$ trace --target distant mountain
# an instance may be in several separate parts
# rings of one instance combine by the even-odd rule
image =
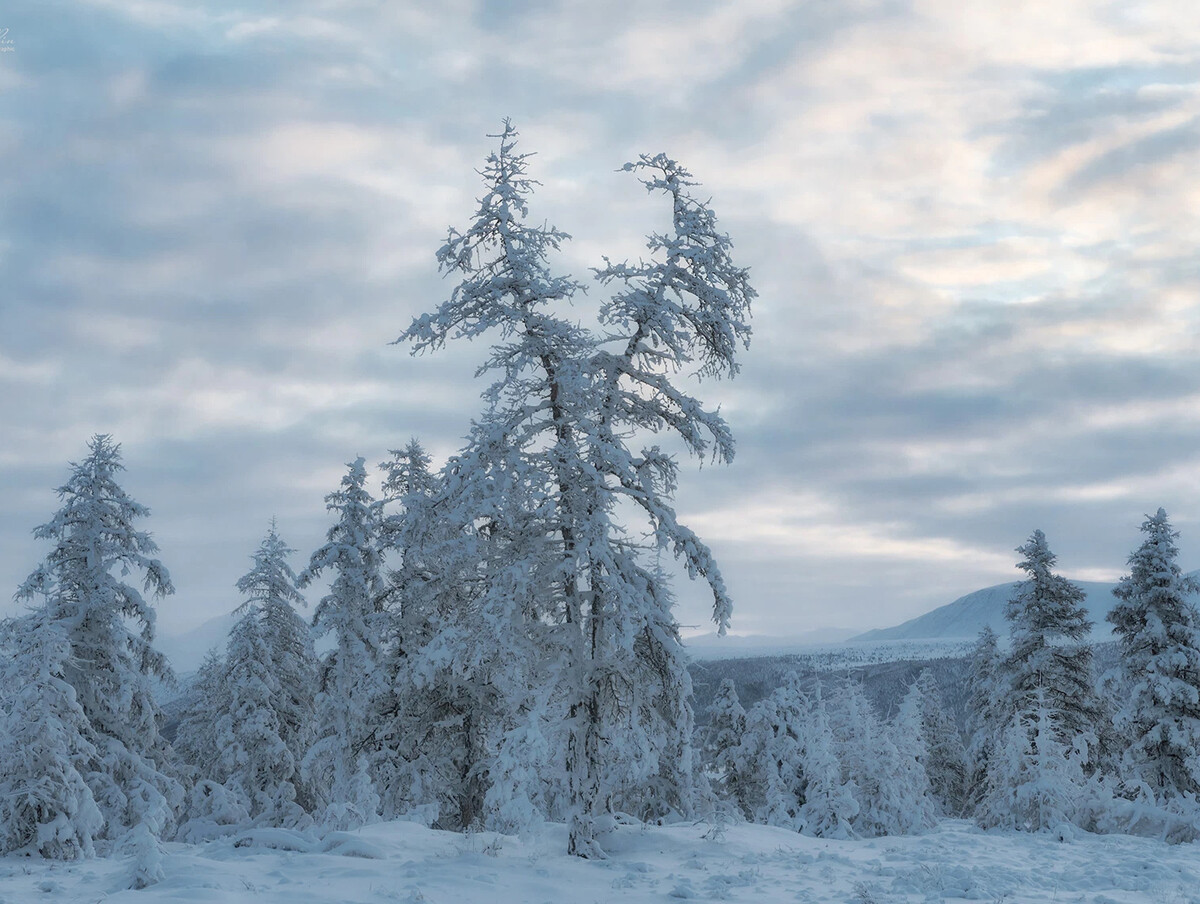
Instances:
[[[1002,639],[1008,636],[1008,624],[1004,615],[1005,605],[1012,596],[1019,582],[1011,582],[985,588],[963,596],[953,602],[893,627],[873,630],[850,638],[850,642],[895,640],[974,638],[985,625],[990,625]],[[1111,593],[1116,584],[1097,582],[1073,581],[1088,594],[1084,604],[1094,624],[1093,639],[1097,642],[1112,640],[1111,630],[1104,618],[1117,600]],[[1200,571],[1190,573],[1194,577],[1200,577]]]
[[[164,654],[178,676],[183,676],[195,671],[199,666],[210,649],[216,647],[219,652],[223,653],[231,629],[239,617],[231,613],[227,613],[208,620],[193,628],[176,634],[160,634],[155,644],[158,650]]]
[[[722,636],[712,633],[685,638],[683,643],[692,660],[713,660],[783,655],[809,650],[820,645],[839,644],[850,638],[854,631],[850,629],[827,628],[813,630],[800,635],[783,637],[770,635]]]

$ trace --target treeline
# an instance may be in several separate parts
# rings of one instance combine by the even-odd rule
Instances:
[[[883,721],[856,682],[842,682],[831,688],[793,677],[746,712],[739,702],[733,681],[727,678],[711,708],[701,747],[718,795],[732,805],[735,816],[828,837],[850,837],[918,831],[940,816],[971,817],[981,826],[1028,830],[1135,832],[1174,841],[1193,840],[1200,832],[1200,619],[1191,597],[1200,590],[1177,566],[1177,536],[1162,508],[1142,525],[1145,541],[1129,558],[1130,571],[1113,591],[1119,600],[1109,614],[1120,652],[1116,667],[1098,676],[1082,589],[1054,572],[1055,558],[1040,530],[1018,549],[1026,578],[1005,608],[1011,636],[1004,651],[991,628],[982,631],[970,663],[967,733],[964,739],[942,706],[943,696],[928,670],[921,673],[891,718]]]

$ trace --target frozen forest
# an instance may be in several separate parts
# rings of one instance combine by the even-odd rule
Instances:
[[[706,478],[683,465],[733,462],[736,441],[720,412],[697,395],[709,380],[735,378],[749,342],[753,286],[690,172],[665,154],[645,155],[623,166],[669,214],[670,229],[647,236],[643,260],[598,262],[587,284],[556,270],[556,254],[571,237],[530,211],[537,183],[507,121],[483,167],[479,206],[435,255],[451,286],[446,299],[403,329],[394,343],[418,356],[470,342],[485,389],[458,453],[438,463],[415,438],[372,465],[358,456],[325,498],[329,525],[324,544],[303,558],[272,518],[228,602],[237,619],[226,641],[183,683],[156,647],[156,605],[176,591],[146,524],[150,510],[123,491],[121,446],[109,435],[94,436],[58,491],[59,509],[33,531],[48,551],[16,592],[26,610],[3,624],[0,694],[0,849],[13,860],[129,862],[125,888],[163,887],[168,858],[208,845],[381,859],[444,844],[448,832],[500,865],[503,844],[626,864],[639,839],[685,837],[689,846],[729,844],[745,868],[699,879],[708,867],[682,857],[661,891],[679,898],[725,899],[776,874],[770,855],[795,838],[790,870],[819,860],[816,838],[880,856],[879,837],[946,838],[966,851],[995,835],[1021,855],[1025,841],[1093,843],[1092,836],[1122,836],[1122,844],[1192,844],[1200,834],[1200,629],[1195,585],[1178,566],[1178,536],[1163,508],[1146,517],[1109,618],[1118,642],[1117,668],[1099,669],[1082,590],[1064,577],[1041,529],[1015,550],[1023,580],[1007,605],[1008,637],[983,631],[970,658],[967,721],[956,720],[932,671],[924,670],[886,712],[855,682],[792,674],[751,706],[727,680],[698,721],[687,652],[673,610],[672,563],[707,589],[716,632],[729,628],[734,602],[709,547],[675,515],[676,482]],[[897,894],[978,897],[1007,888],[948,870]],[[867,862],[849,854],[837,888],[861,901],[903,899],[874,896]],[[604,880],[631,889],[644,880],[633,866]],[[160,699],[166,688],[184,704],[169,724]],[[579,865],[572,857],[552,867],[569,880]]]

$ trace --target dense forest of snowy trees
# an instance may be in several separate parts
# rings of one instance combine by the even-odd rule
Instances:
[[[946,711],[931,672],[918,677],[893,713],[878,712],[855,682],[815,687],[794,677],[746,711],[730,681],[722,685],[703,731],[694,731],[690,680],[661,555],[673,555],[712,591],[712,620],[723,634],[733,607],[713,556],[672,510],[679,463],[658,445],[637,448],[638,438],[671,434],[695,457],[731,461],[734,441],[723,419],[673,380],[685,368],[713,378],[736,376],[754,294],[709,206],[694,197],[688,172],[663,154],[625,165],[671,209],[671,231],[648,237],[649,260],[602,266],[594,278],[614,290],[588,329],[562,309],[583,285],[554,271],[552,255],[570,236],[529,218],[529,163],[508,123],[482,172],[486,191],[470,224],[450,232],[437,260],[458,282],[443,305],[415,319],[398,340],[420,353],[460,339],[489,338],[479,373],[494,377],[463,448],[439,469],[415,439],[372,473],[358,457],[326,500],[333,526],[299,574],[274,521],[230,599],[240,619],[196,675],[172,745],[163,738],[155,684],[174,680],[156,646],[153,598],[174,592],[150,535],[137,525],[149,512],[120,489],[121,451],[109,436],[96,436],[59,491],[62,507],[34,532],[52,548],[17,592],[29,611],[3,624],[0,694],[0,849],[69,860],[126,844],[138,853],[137,885],[156,881],[156,839],[204,840],[260,826],[319,832],[405,816],[442,828],[530,832],[545,820],[568,824],[570,853],[602,858],[606,828],[621,820],[748,819],[833,839],[920,832],[946,816],[1024,830],[1139,831],[1174,839],[1195,837],[1200,827],[1200,625],[1165,512],[1149,518],[1110,617],[1121,640],[1122,670],[1096,676],[1082,591],[1053,571],[1056,561],[1041,530],[1018,549],[1026,578],[1008,605],[1009,639],[981,634],[971,665],[970,720],[965,738]],[[329,585],[307,621],[303,591],[321,578]]]

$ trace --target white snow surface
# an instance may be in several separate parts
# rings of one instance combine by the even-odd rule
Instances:
[[[873,904],[976,901],[1027,904],[1080,901],[1089,904],[1200,904],[1200,854],[1194,844],[1172,846],[1145,838],[1091,835],[1071,830],[1065,841],[1054,835],[979,830],[965,820],[946,820],[924,835],[841,841],[812,838],[778,828],[741,824],[728,827],[721,841],[704,839],[705,826],[619,827],[606,839],[608,861],[585,861],[565,855],[566,828],[551,825],[536,841],[487,833],[461,835],[400,821],[329,834],[317,841],[284,830],[262,829],[203,845],[164,844],[164,880],[142,891],[127,890],[132,863],[121,856],[63,863],[13,856],[0,858],[0,900],[6,902],[215,904],[280,901],[289,904],[352,904],[372,902],[423,902],[427,904],[591,904],[595,902],[668,902],[672,900]]]

